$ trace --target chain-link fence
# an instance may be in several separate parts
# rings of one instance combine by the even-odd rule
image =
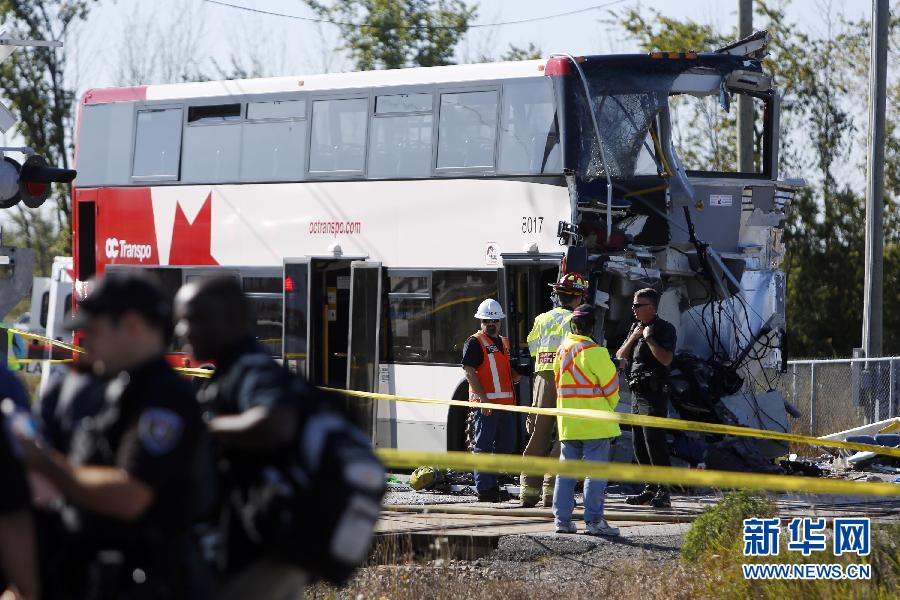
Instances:
[[[808,360],[789,361],[787,371],[780,380],[780,388],[786,399],[803,414],[799,419],[792,419],[793,432],[807,435],[822,436],[900,415],[900,402],[897,397],[900,386],[900,356],[891,358],[867,359]]]

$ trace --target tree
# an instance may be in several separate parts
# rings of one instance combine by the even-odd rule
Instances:
[[[74,121],[75,92],[66,82],[67,53],[64,45],[60,48],[21,48],[0,66],[0,89],[19,121],[15,129],[27,144],[46,157],[51,164],[68,168]],[[93,0],[1,0],[0,15],[7,30],[25,38],[65,42],[73,26],[86,18]],[[16,229],[12,237],[37,251],[36,269],[47,273],[54,253],[67,254],[71,252],[70,198],[66,186],[56,186],[52,197],[57,209],[54,215],[48,217],[40,211],[20,207],[9,215]]]
[[[544,58],[541,48],[533,43],[529,42],[527,46],[521,47],[510,43],[506,51],[501,54],[499,60],[504,61],[509,61],[532,60]]]
[[[340,31],[344,46],[358,70],[391,69],[419,66],[437,66],[451,64],[455,48],[476,15],[476,7],[469,7],[461,0],[337,0],[329,6],[315,0],[304,0],[319,17],[335,22]]]
[[[128,16],[123,28],[116,69],[116,83],[120,86],[131,86],[209,80],[203,58],[206,54],[205,41],[206,37],[205,28],[206,19],[202,4],[197,2],[184,2],[181,10],[168,14],[167,19],[159,10],[152,8],[146,14],[139,5]]]

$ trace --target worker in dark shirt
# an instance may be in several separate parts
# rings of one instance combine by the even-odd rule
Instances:
[[[160,285],[147,274],[106,275],[81,305],[71,325],[83,329],[85,350],[97,376],[108,378],[104,406],[94,418],[83,421],[73,437],[69,457],[38,443],[22,439],[26,463],[49,480],[63,496],[70,508],[66,511],[68,575],[82,579],[61,582],[59,597],[92,598],[204,598],[212,592],[191,529],[199,514],[209,509],[212,467],[199,407],[188,384],[169,367],[163,354],[171,337],[172,307]]]
[[[480,323],[480,329],[467,339],[463,348],[462,366],[469,386],[470,402],[515,405],[514,385],[519,382],[520,376],[511,366],[509,340],[500,334],[500,321],[506,317],[499,303],[493,299],[486,299],[479,306],[474,316]],[[512,454],[514,450],[515,416],[511,411],[483,409],[474,409],[475,427],[474,453]],[[496,475],[475,471],[474,478],[479,501],[496,502],[500,500],[499,484]]]
[[[660,297],[659,293],[650,287],[635,292],[632,308],[636,323],[615,356],[625,365],[632,397],[632,413],[667,418],[670,393],[669,372],[674,356],[677,338],[677,333],[673,325],[659,317],[657,313]],[[634,450],[638,465],[671,466],[664,429],[645,427],[632,427]],[[641,493],[625,498],[628,504],[651,504],[655,507],[664,508],[671,506],[669,489],[665,486],[647,485]]]
[[[199,360],[212,360],[217,364],[213,376],[198,394],[205,411],[209,429],[224,458],[229,501],[224,508],[223,522],[225,543],[218,563],[224,580],[217,597],[221,599],[256,597],[261,598],[302,597],[306,576],[302,570],[267,547],[248,527],[242,513],[255,502],[251,499],[260,489],[260,473],[270,465],[283,463],[296,454],[292,449],[298,436],[301,400],[308,394],[306,383],[281,367],[255,339],[251,330],[249,305],[238,282],[229,277],[219,277],[188,284],[178,292],[175,303],[176,333],[188,341],[192,355]]]
[[[0,596],[7,587],[13,588],[17,594],[16,598],[31,599],[40,597],[37,551],[34,526],[30,509],[29,489],[23,468],[13,449],[6,425],[0,416]]]

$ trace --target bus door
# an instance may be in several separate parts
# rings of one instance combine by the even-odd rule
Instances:
[[[378,359],[382,277],[381,262],[355,261],[351,263],[349,317],[349,327],[347,349],[346,389],[370,392],[377,392],[379,363]],[[356,424],[374,440],[376,403],[373,399],[347,398],[349,412]]]
[[[350,326],[351,264],[366,257],[323,257],[284,258],[284,328],[283,357],[288,367],[308,378],[313,383],[342,389],[347,383],[348,360],[347,346]]]
[[[505,290],[506,331],[510,341],[513,364],[522,373],[531,372],[534,366],[528,347],[527,338],[537,315],[552,309],[551,290],[549,286],[557,281],[562,254],[544,254],[519,253],[502,255]],[[518,393],[519,404],[530,405],[532,396],[531,377],[521,377]],[[524,433],[524,422],[520,429]]]

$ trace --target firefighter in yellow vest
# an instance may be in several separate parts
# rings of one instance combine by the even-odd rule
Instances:
[[[551,284],[555,308],[537,316],[532,329],[527,338],[530,353],[535,359],[535,373],[532,406],[544,408],[556,407],[556,394],[553,376],[553,360],[560,345],[568,332],[572,310],[582,302],[587,288],[586,280],[579,273],[569,273],[561,276],[555,284]],[[558,457],[560,452],[559,443],[555,435],[556,418],[552,416],[529,414],[526,421],[526,430],[531,434],[522,456]],[[546,508],[552,506],[554,479],[552,475],[540,476],[522,474],[520,478],[520,498],[522,506],[528,508],[536,506],[541,497]]]
[[[607,349],[593,341],[591,337],[595,324],[594,307],[583,303],[573,311],[570,322],[571,330],[557,352],[553,365],[557,394],[558,408],[614,411],[619,399],[617,369]],[[562,460],[607,461],[612,439],[621,434],[618,423],[559,416],[558,424]],[[587,478],[584,487],[584,518],[589,535],[616,536],[620,530],[609,525],[604,517],[605,480]],[[553,505],[556,533],[574,533],[578,530],[571,519],[574,506],[575,478],[557,477]]]

